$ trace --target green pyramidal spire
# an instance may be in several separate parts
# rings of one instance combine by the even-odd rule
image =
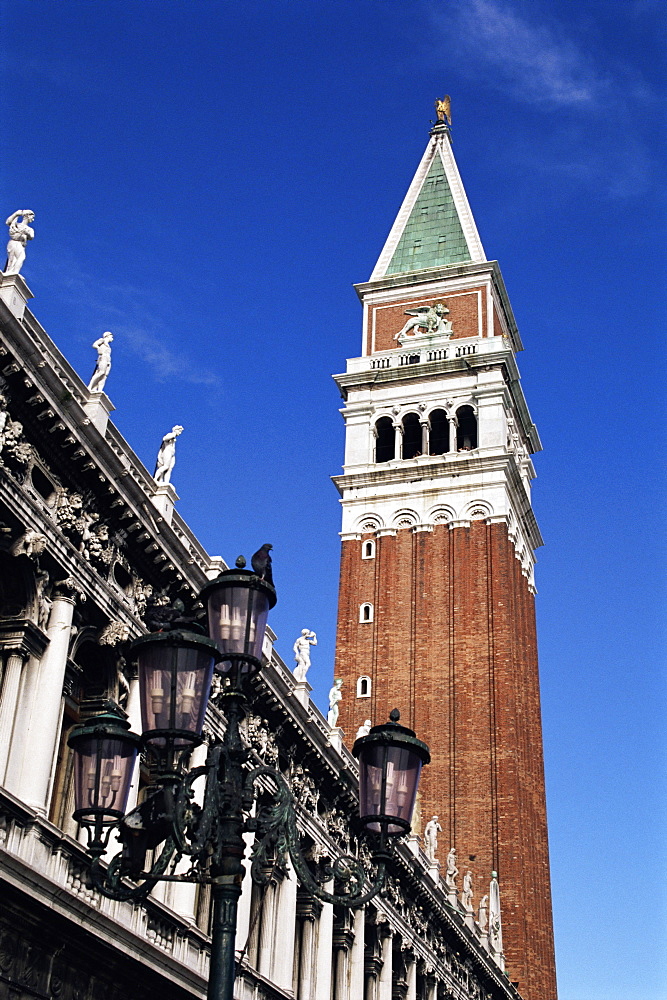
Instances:
[[[420,270],[427,268],[469,261],[471,258],[441,158],[436,155],[433,159],[428,173],[387,270],[387,274]]]
[[[484,260],[485,256],[452,151],[448,125],[439,122],[431,131],[431,140],[408,191],[405,200],[372,275],[372,279],[395,274],[416,272],[431,268]]]

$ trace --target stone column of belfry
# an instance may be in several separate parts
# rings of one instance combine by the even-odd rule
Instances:
[[[526,1000],[553,1000],[556,994],[533,581],[534,551],[542,542],[531,505],[532,460],[541,445],[521,388],[515,355],[523,348],[497,262],[487,260],[453,155],[446,121],[433,127],[430,141],[369,281],[356,287],[365,310],[361,353],[336,380],[345,401],[345,471],[334,480],[342,497],[342,546],[335,676],[343,678],[339,723],[349,746],[366,718],[379,725],[396,706],[403,721],[430,745],[432,762],[424,771],[420,796],[420,816],[439,815],[442,850],[455,845],[460,859],[475,856],[469,864],[478,885],[498,870],[502,894],[504,947],[509,974]],[[414,427],[417,418],[422,426],[421,454],[402,459],[403,427]],[[390,458],[385,430],[395,427],[395,452]],[[359,613],[365,604],[372,605],[372,616]]]

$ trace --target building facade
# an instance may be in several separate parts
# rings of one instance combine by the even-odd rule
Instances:
[[[0,1000],[112,1000],[116,998],[184,1000],[206,996],[210,911],[207,886],[185,883],[161,883],[142,904],[109,900],[91,887],[84,837],[73,820],[72,754],[66,743],[72,727],[113,703],[124,711],[135,733],[141,731],[138,685],[127,644],[146,630],[146,611],[179,598],[192,611],[200,589],[226,565],[206,553],[176,510],[174,486],[153,479],[108,418],[113,406],[104,392],[87,388],[27,307],[31,295],[21,274],[0,275]],[[237,941],[236,1000],[511,1000],[519,996],[504,970],[500,924],[489,926],[488,887],[479,882],[474,898],[458,879],[444,880],[415,835],[399,844],[383,893],[360,910],[348,911],[314,899],[301,889],[289,862],[277,857],[262,890],[246,875],[241,899]],[[305,854],[334,857],[359,850],[350,823],[358,802],[356,761],[310,700],[308,683],[297,682],[273,649],[269,631],[252,714],[245,721],[245,739],[255,761],[278,767],[291,785]],[[225,721],[213,691],[205,729],[209,742],[224,733]],[[138,763],[128,808],[141,799],[147,775]],[[193,751],[192,767],[201,764],[206,746]]]
[[[425,774],[421,794],[422,824],[436,814],[448,848],[453,845],[478,877],[496,869],[503,889],[505,952],[511,977],[530,1000],[553,1000],[556,991],[534,601],[534,550],[542,543],[531,505],[532,455],[542,447],[524,399],[515,358],[522,345],[497,262],[487,260],[457,168],[446,118],[432,129],[429,143],[369,281],[356,287],[363,307],[362,351],[336,379],[343,398],[346,429],[344,473],[335,478],[342,501],[342,548],[336,674],[344,682],[340,726],[351,737],[365,720],[380,721],[394,705],[432,749],[432,765]]]

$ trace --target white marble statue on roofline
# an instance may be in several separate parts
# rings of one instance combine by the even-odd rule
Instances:
[[[456,848],[452,847],[447,855],[446,866],[446,874],[445,879],[448,889],[456,891],[456,879],[458,872],[456,852]]]
[[[113,340],[113,335],[107,331],[91,345],[97,351],[98,355],[95,369],[88,386],[89,392],[102,392],[111,369],[111,344]]]
[[[176,439],[182,432],[184,428],[180,425],[175,425],[170,432],[164,436],[158,453],[154,478],[155,482],[159,485],[165,485],[170,483],[171,475],[175,464],[176,452]]]
[[[336,678],[332,687],[329,692],[329,709],[327,717],[328,724],[332,728],[337,727],[339,715],[339,704],[342,699],[342,694],[341,690],[343,683],[343,678]]]
[[[436,861],[436,856],[438,840],[438,833],[442,832],[442,828],[438,821],[438,816],[434,815],[424,828],[424,849],[427,856],[431,862]]]
[[[404,314],[410,317],[394,338],[401,346],[416,339],[440,337],[450,339],[453,331],[451,322],[447,318],[450,311],[446,303],[441,301],[431,305],[426,305],[406,310]],[[424,328],[424,333],[420,332],[420,328]],[[413,335],[409,336],[411,330]]]
[[[310,654],[311,646],[317,645],[317,637],[314,631],[307,629],[302,629],[300,636],[296,639],[293,649],[294,650],[296,665],[293,672],[297,682],[302,682],[306,681],[306,675],[311,665]]]
[[[19,273],[24,262],[26,254],[25,248],[28,241],[34,239],[34,231],[29,224],[34,221],[35,215],[31,210],[20,210],[15,212],[7,218],[6,224],[9,228],[9,241],[7,245],[7,260],[4,275],[13,275]]]
[[[481,931],[487,931],[488,913],[488,895],[484,895],[480,901],[478,912],[478,921]]]
[[[356,739],[368,736],[372,727],[371,719],[366,719],[362,725],[358,729],[356,735]]]
[[[489,943],[493,951],[500,955],[503,951],[500,899],[499,884],[497,878],[497,873],[493,871],[489,891],[489,912],[488,916],[489,922]]]
[[[469,869],[465,875],[463,880],[462,903],[465,909],[472,910],[473,888],[473,877],[472,873]]]

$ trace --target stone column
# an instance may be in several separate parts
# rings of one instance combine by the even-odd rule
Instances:
[[[353,924],[354,940],[352,946],[350,958],[350,998],[364,998],[364,962],[365,940],[365,908],[360,908],[353,911]]]
[[[366,956],[364,965],[365,989],[364,1000],[378,1000],[379,992],[379,979],[381,970],[382,962],[381,958],[377,956]]]
[[[259,973],[270,980],[272,971],[274,943],[277,886],[273,879],[267,888],[264,898],[259,937],[257,969]]]
[[[318,921],[322,912],[323,904],[306,891],[299,891],[297,899],[297,912],[300,928],[300,942],[299,959],[295,989],[295,994],[299,1000],[313,1000],[315,993],[315,977],[317,954],[317,937]]]
[[[406,1000],[417,1000],[417,969],[416,960],[413,954],[404,953],[407,973],[407,983]]]
[[[46,633],[49,642],[42,657],[32,696],[24,701],[20,711],[28,712],[25,742],[19,749],[21,758],[15,760],[13,751],[8,772],[8,788],[29,806],[44,815],[47,809],[47,800],[61,717],[62,693],[70,642],[74,606],[73,589],[67,582],[56,588]]]
[[[449,429],[449,451],[453,453],[457,453],[457,431],[458,423],[456,417],[448,417]]]
[[[256,969],[258,968],[259,944],[259,927],[262,917],[261,908],[263,904],[263,898],[264,888],[254,883],[251,883],[251,895],[250,912],[251,922],[249,925],[248,938],[246,952],[249,964]]]
[[[165,897],[165,903],[184,919],[191,923],[196,925],[197,891],[197,884],[193,882],[169,882],[164,884],[166,888]],[[207,744],[204,743],[194,749],[191,755],[190,769],[205,765],[208,749]],[[201,805],[203,804],[204,778],[197,780],[194,786],[194,801]],[[191,860],[190,855],[184,855],[176,867],[175,874],[182,874],[190,868]],[[128,698],[128,716],[130,706]]]
[[[394,424],[395,436],[395,452],[394,459],[402,459],[402,450],[403,430],[402,426],[399,422],[398,424]]]
[[[426,1000],[438,1000],[438,982],[437,977],[433,974],[429,974],[426,979]]]
[[[349,984],[349,967],[350,951],[355,937],[350,926],[351,916],[350,911],[344,911],[337,916],[333,932],[334,970],[334,988],[333,995],[336,1000],[354,1000],[350,993]]]
[[[138,676],[134,676],[130,681],[128,698],[126,708],[127,718],[131,731],[138,733],[142,733],[142,726],[139,683]],[[140,757],[138,753],[128,797],[127,808],[128,812],[136,806],[138,799],[140,776]]]
[[[422,438],[421,449],[422,455],[429,455],[429,424],[428,420],[422,420],[421,423],[421,428]]]
[[[271,979],[278,987],[287,991],[291,990],[293,984],[294,940],[296,919],[297,897],[297,881],[290,862],[288,862],[287,871],[277,889],[276,914],[274,941],[274,956]]]
[[[250,943],[249,939],[253,892],[253,883],[250,873],[251,863],[249,856],[255,837],[255,833],[244,833],[243,837],[246,847],[243,861],[244,873],[241,895],[238,902],[237,915],[237,926],[235,948],[237,956],[244,951],[248,954]],[[253,805],[253,816],[255,810]]]
[[[26,658],[23,653],[10,653],[6,661],[3,682],[0,697],[0,785],[4,784],[17,707],[23,665]]]
[[[317,927],[316,982],[315,1000],[331,1000],[333,917],[333,905],[329,903],[323,903]],[[323,886],[328,892],[333,892],[333,880]]]
[[[392,1000],[393,984],[392,952],[393,942],[393,936],[392,931],[388,923],[384,923],[378,928],[381,939],[381,949],[382,965],[379,978],[377,998],[380,1000]]]

